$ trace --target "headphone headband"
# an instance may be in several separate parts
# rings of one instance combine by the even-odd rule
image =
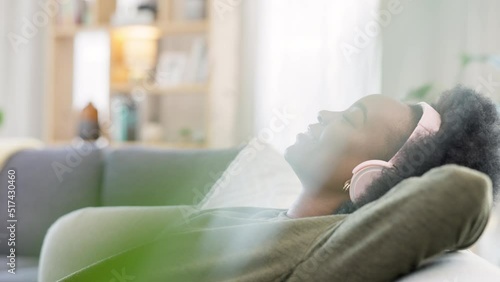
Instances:
[[[424,102],[417,103],[423,108],[423,113],[416,127],[405,143],[405,144],[410,141],[415,139],[420,136],[433,134],[439,130],[441,122],[441,118],[439,113],[433,108],[428,104]],[[389,161],[389,163],[393,164],[400,154],[401,148]]]
[[[370,160],[363,162],[355,167],[352,172],[353,176],[351,182],[349,191],[351,200],[354,202],[365,192],[367,187],[377,178],[378,178],[384,168],[392,168],[394,164],[401,154],[401,148],[388,162],[380,160]],[[441,118],[438,112],[428,104],[424,102],[417,103],[423,108],[423,113],[416,127],[408,139],[405,144],[421,136],[433,134],[439,130],[441,123]]]

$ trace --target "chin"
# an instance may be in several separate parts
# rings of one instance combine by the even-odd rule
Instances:
[[[293,158],[293,154],[291,148],[294,145],[289,146],[289,147],[285,149],[284,155],[284,159],[290,164],[290,163]]]
[[[295,143],[286,148],[284,152],[284,156],[285,160],[289,163],[291,162],[296,158],[297,154],[297,144]]]
[[[300,166],[300,164],[304,162],[304,159],[305,155],[303,151],[303,148],[296,143],[294,143],[287,148],[285,149],[284,156],[285,161],[291,166],[294,170]]]
[[[304,161],[300,159],[300,154],[298,154],[298,151],[295,145],[295,143],[287,148],[286,149],[284,153],[284,158],[285,160],[289,165],[298,177],[299,177],[301,169],[301,164]]]

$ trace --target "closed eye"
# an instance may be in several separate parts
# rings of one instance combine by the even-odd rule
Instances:
[[[348,118],[346,114],[342,114],[343,120],[347,122],[353,127],[355,127],[354,123]]]
[[[342,115],[345,120],[352,126],[357,129],[358,128],[363,125],[365,121],[364,120],[365,118],[363,110],[359,107],[357,106],[353,106],[345,111]]]

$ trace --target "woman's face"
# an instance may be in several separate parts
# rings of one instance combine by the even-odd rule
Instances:
[[[402,138],[408,138],[413,130],[411,120],[412,114],[409,106],[389,97],[381,95],[370,95],[359,100],[346,110],[341,112],[322,111],[318,112],[318,123],[309,125],[307,132],[298,135],[295,143],[286,150],[285,157],[303,183],[305,189],[312,189],[322,193],[326,188],[329,192],[344,193],[341,189],[344,182],[352,177],[352,169],[363,161],[375,159],[388,161],[399,149],[398,142]]]

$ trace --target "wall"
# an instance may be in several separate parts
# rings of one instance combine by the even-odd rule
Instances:
[[[439,95],[443,90],[451,88],[457,83],[461,83],[473,88],[479,88],[483,93],[493,96],[498,96],[498,91],[484,83],[491,74],[493,81],[500,81],[499,70],[490,64],[471,64],[464,72],[460,73],[461,54],[465,52],[473,54],[500,54],[500,41],[497,33],[500,28],[500,20],[496,12],[500,10],[500,2],[489,0],[480,0],[476,1],[468,0],[421,0],[417,1],[401,0],[405,8],[400,14],[393,18],[390,24],[383,30],[382,89],[384,93],[396,97],[402,97],[410,90],[428,83],[434,83],[433,97]],[[382,0],[386,3],[391,1]]]

